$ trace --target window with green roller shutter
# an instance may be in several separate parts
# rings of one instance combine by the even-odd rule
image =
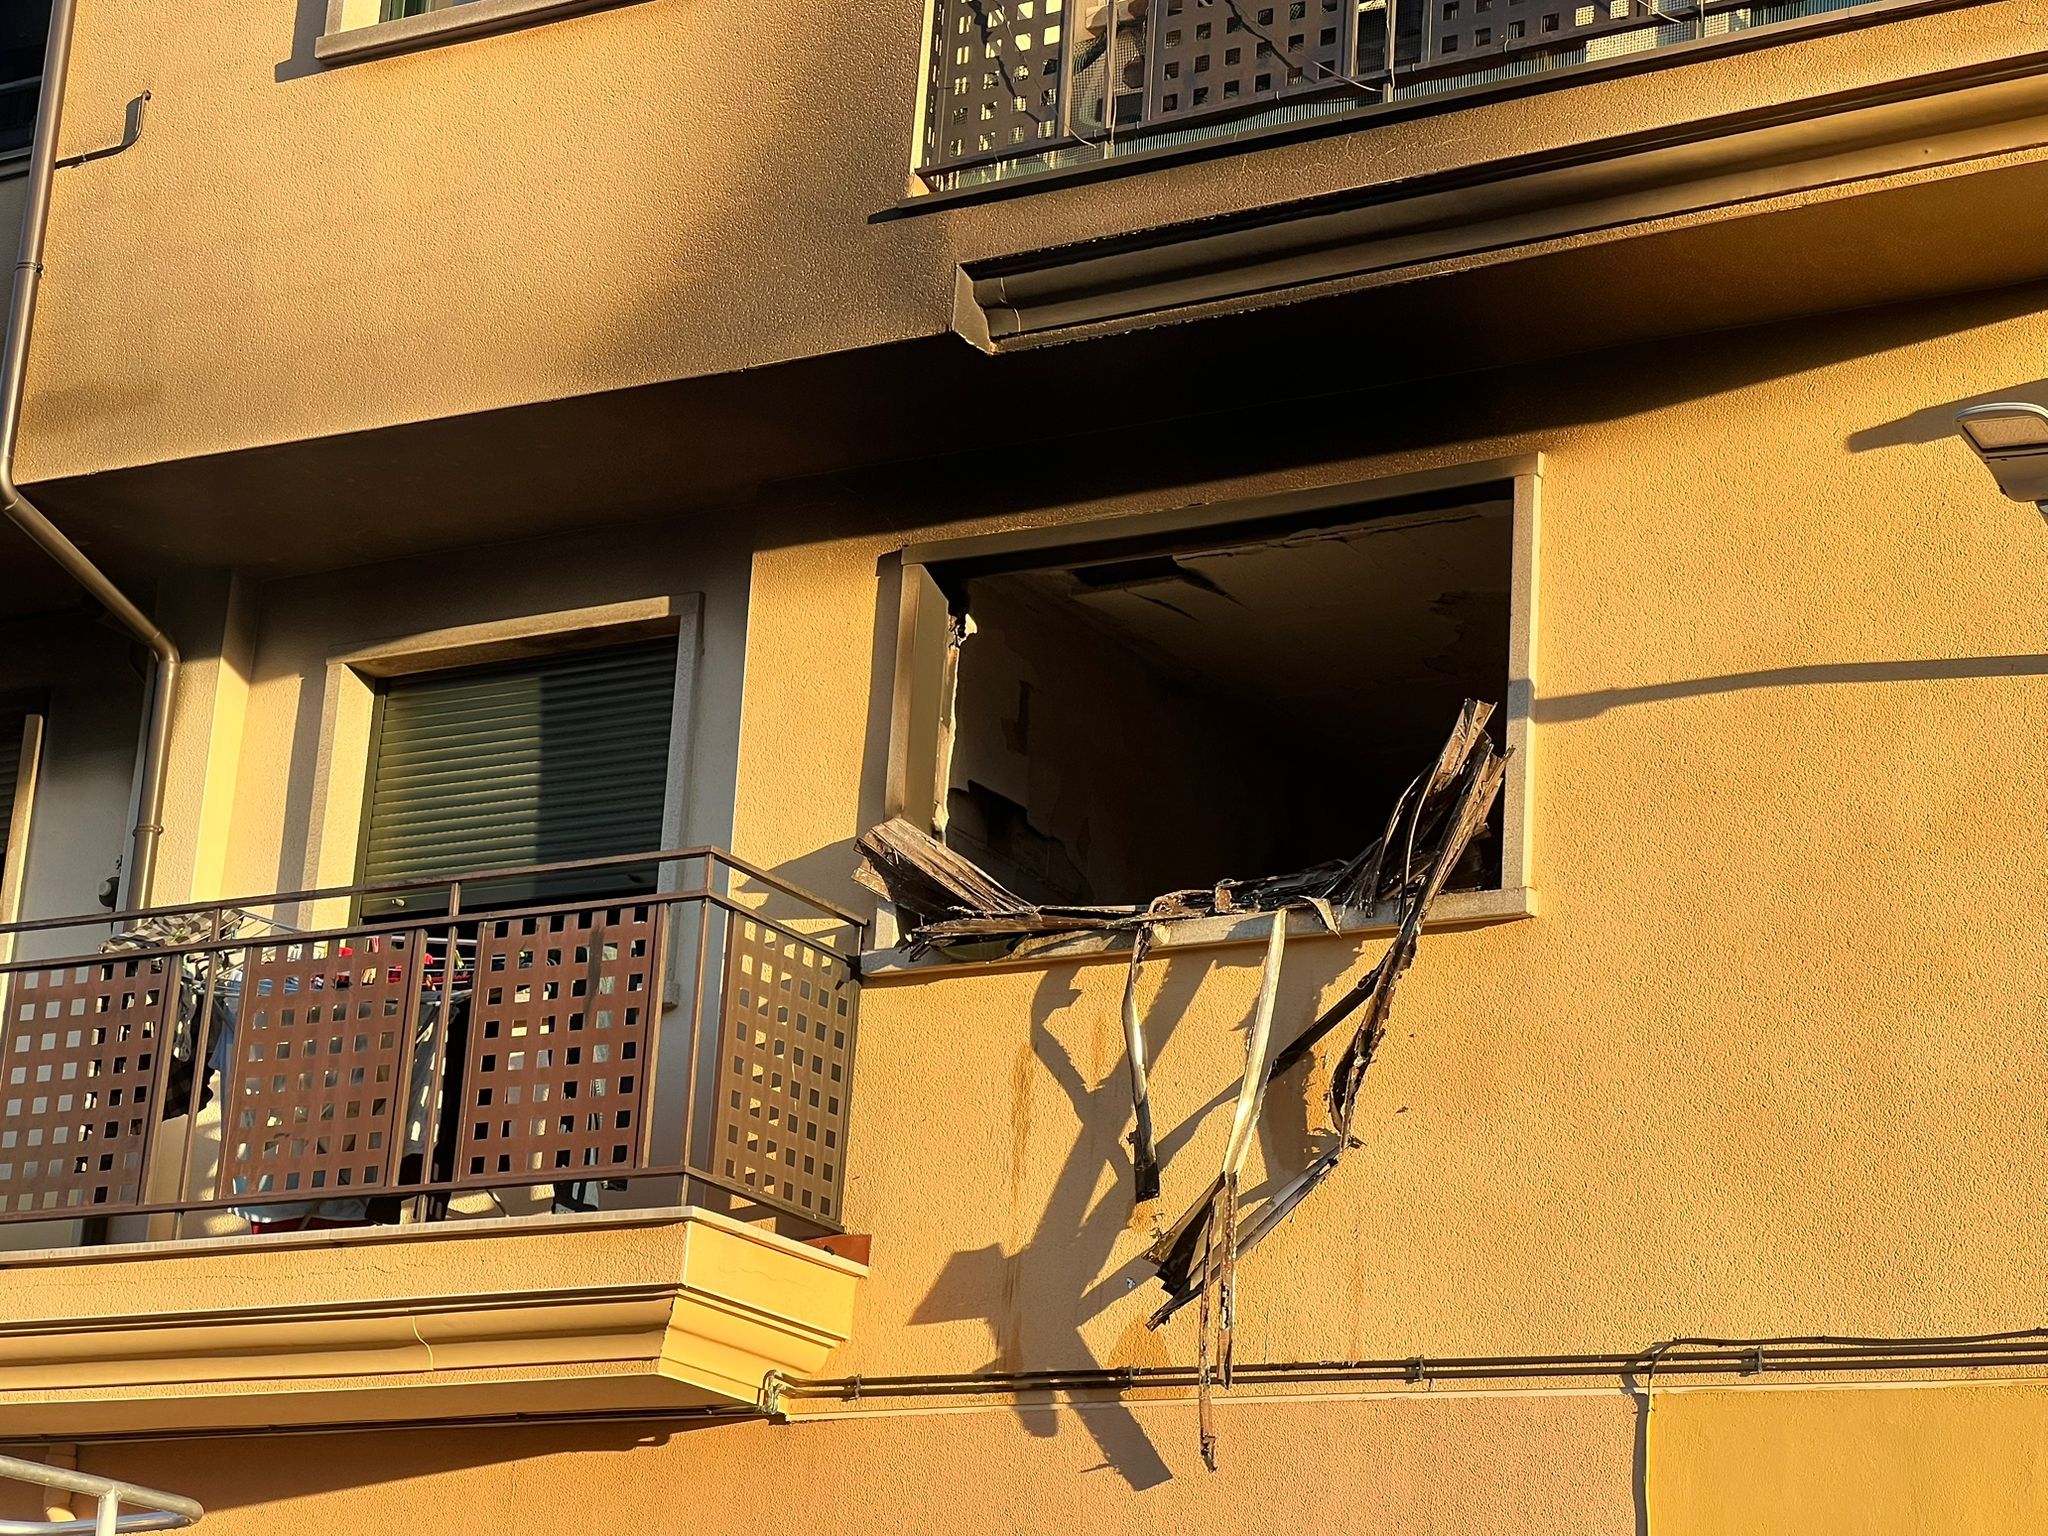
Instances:
[[[390,680],[380,697],[366,806],[361,879],[371,883],[652,851],[661,847],[677,654],[673,639]],[[626,895],[652,889],[657,868],[647,866],[463,886],[464,911],[589,895]],[[365,917],[446,911],[446,891],[432,890],[404,896],[365,898]]]

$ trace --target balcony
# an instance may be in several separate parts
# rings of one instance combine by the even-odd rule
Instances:
[[[1328,119],[1368,120],[1392,109],[1490,93],[1645,62],[1651,55],[1752,41],[1744,35],[1807,18],[1833,27],[1900,9],[1894,0],[1694,0],[1668,9],[1651,0],[960,0],[935,0],[918,174],[927,192],[954,192],[1026,175],[1290,129]]]
[[[16,959],[0,967],[0,1265],[16,1269],[9,1323],[0,1324],[0,1425],[85,1435],[203,1424],[373,1422],[637,1408],[748,1409],[766,1370],[814,1371],[846,1333],[864,1245],[843,1238],[846,1145],[858,1010],[858,920],[722,853],[701,848],[79,919],[19,923],[8,931],[18,951],[107,933],[96,952]]]

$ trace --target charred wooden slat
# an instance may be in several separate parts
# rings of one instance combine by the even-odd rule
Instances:
[[[1036,907],[1013,894],[973,863],[900,816],[872,829],[860,838],[857,845],[867,861],[854,875],[861,884],[892,900],[926,915],[1019,916],[1036,913]]]
[[[1335,1129],[1331,1146],[1232,1235],[1232,1263],[1277,1227],[1330,1172],[1353,1142],[1352,1124],[1364,1075],[1386,1031],[1396,985],[1413,961],[1429,912],[1474,835],[1484,824],[1504,780],[1506,761],[1483,735],[1471,734],[1463,741],[1467,757],[1458,776],[1444,782],[1434,771],[1429,782],[1442,782],[1450,807],[1424,877],[1406,897],[1400,928],[1379,963],[1352,991],[1276,1059],[1271,1073],[1276,1076],[1283,1059],[1297,1060],[1340,1019],[1362,1008],[1364,1013],[1334,1072],[1329,1100]],[[1148,1320],[1148,1327],[1158,1328],[1201,1292],[1206,1277],[1194,1272],[1194,1260],[1211,1248],[1205,1215],[1220,1184],[1148,1255],[1160,1264],[1158,1277],[1170,1295]],[[1417,796],[1410,824],[1425,813],[1427,794]]]
[[[1154,1135],[1148,1079],[1148,1051],[1136,995],[1139,971],[1149,947],[1149,929],[1140,928],[1134,939],[1123,998],[1122,1017],[1133,1103],[1134,1125],[1132,1137],[1135,1199],[1139,1204],[1158,1199],[1161,1190],[1160,1171]]]

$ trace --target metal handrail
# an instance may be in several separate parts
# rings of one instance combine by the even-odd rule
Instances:
[[[113,1536],[117,1533],[176,1530],[197,1524],[204,1516],[203,1507],[195,1500],[153,1488],[52,1465],[0,1455],[0,1477],[73,1494],[87,1495],[97,1502],[93,1518],[52,1521],[35,1521],[0,1518],[0,1536],[53,1536],[57,1533],[77,1533],[81,1536]],[[140,1506],[135,1513],[122,1514],[121,1505]]]
[[[653,891],[608,897],[574,897],[554,902],[454,914],[414,915],[310,929],[282,928],[272,931],[200,938],[154,946],[99,950],[81,954],[35,957],[0,962],[0,974],[122,961],[151,961],[206,954],[238,952],[257,947],[421,933],[449,923],[494,922],[581,912],[595,905],[684,904],[703,901],[722,910],[757,922],[782,936],[830,950],[850,963],[857,959],[858,935],[865,927],[863,921],[828,908],[822,914],[856,931],[855,952],[843,951],[739,901],[705,882],[695,887]],[[241,911],[237,904],[207,904],[191,910],[201,913]],[[784,892],[796,900],[810,901],[790,888]],[[654,862],[654,856],[634,862]],[[154,909],[158,913],[184,909]]]
[[[149,917],[200,914],[223,910],[290,905],[352,897],[389,895],[522,878],[706,859],[726,866],[844,922],[860,926],[866,919],[723,849],[703,844],[690,847],[520,866],[510,866],[447,875],[294,890],[0,924],[0,935],[130,923]]]

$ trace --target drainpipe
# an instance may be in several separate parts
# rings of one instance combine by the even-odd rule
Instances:
[[[138,819],[120,907],[132,910],[150,902],[165,796],[166,749],[180,661],[178,647],[90,559],[34,506],[13,479],[28,352],[40,282],[61,115],[77,0],[53,0],[37,121],[35,125],[19,251],[0,361],[0,508],[154,655],[155,668],[142,754]]]

